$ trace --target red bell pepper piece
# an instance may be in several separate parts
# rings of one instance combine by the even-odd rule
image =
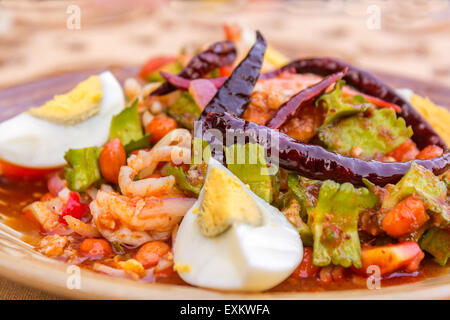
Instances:
[[[62,211],[62,213],[60,217],[60,222],[66,224],[68,223],[65,221],[64,216],[69,215],[77,219],[81,219],[85,213],[89,211],[89,206],[80,202],[80,198],[77,192],[71,192],[70,191],[69,196],[67,203],[63,206]]]

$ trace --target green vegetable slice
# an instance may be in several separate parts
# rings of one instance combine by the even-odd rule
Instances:
[[[258,144],[252,143],[248,143],[244,145],[236,144],[225,148],[225,156],[228,169],[246,184],[248,184],[254,193],[269,203],[273,200],[273,177],[270,173],[265,157],[264,148]]]
[[[291,172],[291,173],[288,174],[288,180],[287,178],[288,187],[289,189],[299,202],[303,211],[305,210],[307,205],[312,206],[307,204],[308,203],[308,199],[303,189],[300,185],[299,177],[295,174]]]
[[[322,183],[321,181],[308,179],[297,175],[292,172],[288,174],[288,179],[287,181],[289,190],[293,193],[299,202],[302,208],[302,216],[304,217],[306,214],[306,210],[307,210],[315,206],[318,191]]]
[[[368,102],[361,96],[356,96],[351,99],[344,99],[342,92],[342,88],[346,81],[340,80],[336,84],[334,89],[330,92],[322,95],[315,101],[317,107],[321,103],[326,111],[325,119],[323,125],[327,125],[337,120],[338,119],[356,114],[362,111],[362,103]]]
[[[125,250],[122,246],[118,241],[112,241],[111,243],[113,247],[116,254],[120,255],[124,255],[126,254]]]
[[[211,156],[211,148],[207,141],[200,138],[193,138],[192,158],[190,170],[197,170],[200,176],[206,176],[207,164]],[[200,181],[196,184],[194,184],[188,179],[186,174],[182,168],[168,165],[167,164],[166,169],[168,175],[173,175],[180,190],[188,194],[193,195],[191,194],[198,195],[203,185],[203,181]]]
[[[196,186],[191,184],[188,180],[184,171],[181,167],[177,167],[168,165],[166,168],[166,171],[168,175],[172,175],[175,177],[178,187],[184,192],[188,192],[192,193],[196,195],[199,195],[202,186]]]
[[[343,98],[344,102],[346,102],[355,105],[361,104],[365,104],[370,103],[369,101],[365,99],[362,95],[353,95],[355,96],[351,96],[345,97]],[[362,111],[364,111],[363,109]]]
[[[191,166],[189,170],[197,170],[200,176],[206,176],[207,166],[208,161],[212,155],[210,146],[207,141],[200,138],[196,138],[194,137],[193,141]],[[175,178],[179,189],[186,193],[191,194],[198,195],[203,185],[203,181],[200,181],[196,184],[194,184],[188,179],[186,174],[182,168],[168,165],[167,164],[166,169],[168,175],[173,175]]]
[[[445,184],[447,188],[447,195],[450,188],[450,180],[447,176],[443,176],[442,179],[442,180]]]
[[[450,256],[450,231],[448,230],[433,227],[424,235],[420,242],[420,247],[432,255],[437,263],[438,263],[442,266],[445,266]]]
[[[102,148],[96,147],[88,147],[90,148],[75,149],[71,149],[66,152],[65,158],[69,165],[69,166],[64,169],[65,178],[68,183],[69,189],[79,192],[83,191],[93,184],[101,179],[100,170],[99,171],[98,159]]]
[[[109,139],[119,138],[124,146],[134,141],[135,142],[139,140],[143,137],[143,132],[139,116],[138,109],[138,101],[139,100],[135,99],[131,106],[126,108],[112,118],[111,122]]]
[[[209,75],[210,78],[220,77],[220,72],[219,68],[216,68],[212,70]]]
[[[175,61],[167,64],[162,67],[156,71],[152,72],[153,73],[148,74],[146,78],[147,82],[163,82],[165,81],[164,77],[161,76],[160,72],[162,71],[173,74],[177,74],[182,71],[183,67],[181,63],[179,61]]]
[[[151,133],[149,133],[136,140],[133,140],[131,141],[127,144],[124,147],[127,154],[131,153],[133,151],[141,149],[149,148],[150,146],[150,139]]]
[[[200,109],[191,95],[187,92],[181,91],[178,99],[172,105],[167,108],[167,112],[171,117],[175,118],[180,125],[188,129],[192,129],[194,121],[200,117],[201,113]]]
[[[280,211],[287,207],[292,199],[297,197],[290,191],[288,191],[288,192],[280,194],[277,198],[273,200],[272,205],[279,209]]]
[[[337,152],[347,156],[357,156],[364,159],[372,159],[386,154],[393,150],[412,136],[413,132],[410,126],[407,128],[403,118],[397,118],[394,110],[386,108],[378,109],[371,107],[367,112],[358,114],[341,120],[336,123],[321,127],[318,134],[319,139],[330,151]]]
[[[313,246],[314,242],[313,234],[311,228],[305,223],[301,219],[301,223],[299,223],[296,227],[301,239],[304,246]]]
[[[289,191],[283,194],[275,200],[272,204],[276,207],[285,215],[288,220],[297,230],[302,240],[304,246],[313,246],[313,237],[311,229],[303,220],[305,218],[306,220],[306,211],[304,207],[301,202],[291,189]],[[299,211],[289,217],[286,210],[289,208],[293,200],[297,201],[300,206]],[[296,179],[298,178],[294,175]]]
[[[442,181],[430,171],[414,162],[413,161],[410,168],[400,181],[394,186],[387,186],[389,193],[384,199],[382,205],[383,211],[393,208],[398,202],[411,195],[415,194],[424,200],[426,210],[433,213],[433,221],[436,226],[448,226],[450,223],[450,208],[446,201],[447,189],[445,182]]]
[[[339,184],[330,180],[326,180],[322,185],[319,192],[319,197],[316,206],[309,211],[310,224],[314,237],[313,264],[317,266],[325,266],[331,263],[345,267],[349,267],[352,265],[357,268],[362,267],[361,258],[361,250],[357,227],[359,214],[366,209],[372,208],[377,201],[377,197],[369,192],[366,188],[355,189],[353,185],[349,183]]]
[[[287,219],[297,230],[302,240],[304,246],[313,246],[313,235],[310,227],[305,223],[300,215],[301,206],[295,196],[291,192],[287,192],[289,193],[284,194],[283,204],[280,210],[285,215]]]
[[[212,155],[211,148],[209,144],[206,140],[199,138],[195,137],[193,138],[192,159],[192,164],[195,165],[199,165],[203,163],[208,163]]]

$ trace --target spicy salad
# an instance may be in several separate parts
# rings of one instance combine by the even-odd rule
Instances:
[[[225,26],[226,40],[197,48],[185,48],[179,55],[154,57],[143,65],[136,77],[127,79],[122,86],[111,72],[107,71],[84,80],[73,89],[0,124],[0,206],[11,217],[3,222],[31,235],[25,239],[43,255],[114,277],[130,278],[139,281],[189,285],[216,290],[241,291],[311,291],[364,287],[368,276],[376,274],[387,284],[415,281],[444,270],[450,255],[449,155],[450,131],[443,123],[448,122],[449,113],[408,90],[394,90],[372,74],[335,58],[304,58],[291,61],[269,46],[261,33],[244,30],[236,26]]]

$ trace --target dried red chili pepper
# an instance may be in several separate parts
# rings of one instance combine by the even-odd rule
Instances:
[[[212,44],[209,48],[193,57],[186,67],[177,76],[188,79],[196,79],[202,77],[216,68],[231,64],[236,58],[236,49],[234,43],[230,41],[223,41]],[[152,96],[157,96],[164,95],[176,90],[176,87],[165,81],[161,86],[151,93]]]
[[[389,86],[372,74],[334,58],[311,58],[295,60],[280,69],[282,70],[291,70],[294,68],[297,73],[312,73],[324,76],[337,72],[347,67],[348,71],[344,78],[348,84],[362,92],[399,106],[402,110],[400,116],[404,118],[407,124],[412,127],[414,134],[412,138],[421,149],[429,145],[437,145],[445,149],[447,148],[445,143],[428,122],[407,102],[402,98]],[[275,70],[274,73],[281,71]]]
[[[169,83],[175,87],[180,90],[189,90],[190,82],[195,79],[190,79],[184,78],[178,75],[175,75],[161,71],[160,73],[163,78]],[[282,71],[283,70],[277,68],[278,72],[272,72],[261,74],[257,80],[262,80],[274,78],[281,74],[282,72],[286,72],[286,70]],[[213,78],[204,78],[213,83],[216,88],[220,88],[227,79],[229,77],[217,77]],[[295,69],[288,71],[295,74]]]
[[[287,101],[281,105],[276,114],[272,119],[270,119],[266,126],[273,129],[278,129],[287,121],[291,118],[304,106],[313,103],[316,98],[325,92],[326,89],[340,79],[345,75],[348,69],[346,68],[341,71],[328,76],[322,80],[318,83],[311,86],[301,91],[292,97]]]
[[[375,184],[383,186],[389,183],[396,183],[403,177],[411,165],[411,161],[390,163],[377,161],[367,161],[356,158],[346,157],[336,153],[330,152],[319,146],[306,144],[300,142],[276,130],[237,118],[230,114],[226,113],[209,113],[204,120],[202,128],[203,133],[210,129],[218,129],[224,137],[231,129],[235,139],[226,143],[241,143],[241,141],[257,143],[266,148],[269,156],[278,152],[279,164],[283,168],[295,171],[306,178],[322,180],[330,179],[340,183],[349,182],[355,185],[363,185],[362,179],[364,178]],[[448,152],[439,157],[426,160],[415,160],[418,164],[432,171],[436,175],[441,174],[450,168],[450,153]],[[278,147],[269,144],[272,138],[279,141]],[[244,135],[244,139],[236,137]]]
[[[295,74],[296,72],[294,68],[282,68],[284,69],[279,68],[272,71],[261,74],[258,80],[262,80],[275,78],[282,74],[283,73],[290,73]]]
[[[256,41],[247,55],[234,70],[219,89],[216,94],[208,104],[203,111],[200,119],[204,119],[207,114],[211,112],[228,112],[233,114],[239,116],[244,112],[246,107],[250,100],[250,96],[253,90],[255,84],[260,74],[260,70],[262,66],[264,54],[267,46],[265,40],[260,32],[256,31]]]

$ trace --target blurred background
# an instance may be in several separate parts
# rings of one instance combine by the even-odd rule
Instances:
[[[336,56],[365,68],[383,73],[399,75],[450,87],[450,0],[375,1],[323,0],[286,1],[276,0],[187,1],[151,0],[83,0],[76,1],[52,0],[0,0],[0,88],[5,88],[52,74],[73,70],[117,66],[137,66],[154,54],[174,54],[186,45],[210,43],[224,38],[222,25],[236,23],[244,27],[261,30],[271,45],[290,57],[309,56]]]

